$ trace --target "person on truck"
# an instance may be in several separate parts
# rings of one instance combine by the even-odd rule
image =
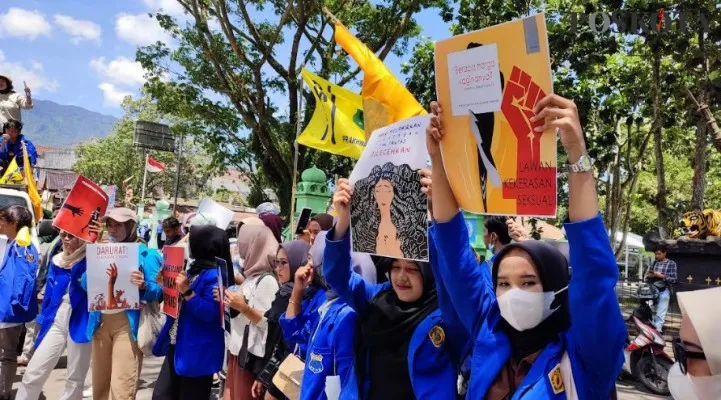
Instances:
[[[24,324],[35,319],[38,312],[38,303],[36,297],[36,276],[39,260],[38,251],[32,242],[29,230],[32,224],[33,218],[32,212],[23,206],[13,205],[0,210],[0,234],[6,235],[8,239],[3,262],[0,268],[0,400],[9,400],[12,395],[12,388],[17,369],[17,349]]]
[[[24,169],[23,143],[28,150],[28,158],[32,166],[36,165],[37,159],[37,152],[34,144],[25,137],[22,133],[23,124],[19,121],[13,119],[3,123],[3,132],[0,144],[0,163],[2,161],[3,169],[7,168],[11,161],[15,158],[20,169]]]
[[[32,109],[33,105],[30,88],[25,85],[25,94],[24,98],[21,94],[16,93],[14,89],[13,84],[10,78],[6,76],[0,75],[0,124],[13,119],[18,121],[22,121],[21,114],[21,109]]]

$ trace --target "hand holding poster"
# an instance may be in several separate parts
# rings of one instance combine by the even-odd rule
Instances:
[[[131,283],[131,273],[138,270],[139,254],[139,243],[108,243],[104,244],[88,244],[86,253],[87,261],[87,279],[88,307],[89,311],[140,309],[139,288]]]
[[[168,315],[174,318],[178,318],[179,308],[179,292],[175,280],[178,274],[184,269],[185,253],[184,247],[166,246],[163,249],[163,267],[162,271],[163,285],[163,312]]]
[[[83,176],[79,176],[53,222],[53,225],[59,229],[69,233],[87,242],[93,243],[97,238],[97,233],[91,231],[91,225],[94,223],[99,223],[100,219],[104,216],[107,209],[109,199],[107,194],[96,184]]]
[[[543,125],[543,120],[532,123],[534,105],[546,95],[553,93],[546,26],[543,13],[533,16],[461,35],[435,43],[435,58],[437,98],[443,108],[442,122],[445,133],[441,147],[445,169],[452,189],[461,208],[475,213],[509,215],[556,216],[556,136],[551,128],[544,132],[535,132],[535,128]]]
[[[425,168],[428,155],[426,145],[425,129],[431,120],[429,114],[411,118],[374,131],[361,158],[357,163],[349,179],[354,188],[351,204],[351,237],[353,245],[353,251],[390,257],[428,261],[427,215],[428,207],[426,196],[421,190],[420,176],[418,170]]]

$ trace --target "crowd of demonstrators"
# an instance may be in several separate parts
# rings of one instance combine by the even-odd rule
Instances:
[[[669,372],[668,383],[671,394],[675,400],[704,400],[721,399],[721,332],[721,327],[718,318],[721,313],[721,287],[701,290],[678,293],[677,297],[682,314],[682,318],[679,335],[673,342],[673,351],[676,362]]]
[[[216,258],[223,254],[228,246],[228,239],[225,231],[215,226],[194,226],[190,228],[189,246],[193,259],[187,272],[182,272],[175,278],[180,296],[179,314],[177,319],[168,318],[153,349],[153,355],[165,357],[153,394],[153,399],[161,400],[186,399],[206,399],[210,397],[213,384],[213,375],[222,369],[224,354],[224,330],[220,323],[221,313],[215,294],[218,284],[218,271]]]
[[[39,260],[38,251],[31,242],[29,230],[32,224],[32,214],[26,207],[14,205],[0,210],[0,234],[7,236],[8,240],[3,261],[0,267],[0,400],[9,400],[17,368],[17,349],[24,324],[35,319],[38,312],[36,284],[36,276]]]
[[[94,399],[103,400],[111,399],[115,400],[134,399],[136,394],[143,356],[137,342],[140,314],[140,310],[106,310],[90,312],[87,333],[92,340],[92,388]],[[131,273],[131,283],[139,288],[141,302],[158,302],[162,297],[162,288],[155,280],[163,260],[158,252],[141,243],[139,252],[138,269]],[[137,243],[137,214],[128,208],[113,208],[101,221],[106,224],[109,243]],[[87,289],[87,280],[83,278],[83,286]]]
[[[81,282],[86,273],[86,242],[66,232],[60,232],[61,242],[49,251],[53,255],[49,261],[47,280],[43,292],[41,311],[36,320],[40,328],[38,334],[33,355],[25,371],[16,399],[38,399],[42,391],[42,387],[62,355],[67,348],[67,371],[65,379],[65,389],[59,399],[64,400],[81,398],[85,380],[90,365],[91,351],[90,339],[87,335],[88,317],[88,303],[86,290],[82,287]]]
[[[677,266],[675,262],[667,258],[668,247],[662,244],[655,252],[655,261],[646,276],[647,281],[651,282],[659,291],[659,297],[654,316],[653,324],[660,334],[662,332],[672,293],[672,285],[677,282]]]

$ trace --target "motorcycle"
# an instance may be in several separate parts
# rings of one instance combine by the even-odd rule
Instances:
[[[666,341],[652,324],[654,314],[653,307],[658,301],[659,291],[652,283],[643,283],[638,290],[639,305],[629,317],[640,332],[633,340],[627,339],[627,345],[624,351],[625,362],[623,367],[625,371],[639,380],[647,389],[656,394],[663,395],[670,395],[667,382],[668,373],[674,362],[672,358],[664,351]]]

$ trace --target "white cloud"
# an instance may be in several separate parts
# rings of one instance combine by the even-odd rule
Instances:
[[[145,14],[133,15],[122,13],[116,16],[115,30],[118,37],[122,40],[134,45],[141,46],[149,45],[158,41],[168,43],[171,39],[167,32],[160,26],[157,20]]]
[[[116,108],[120,106],[125,97],[132,96],[132,92],[121,90],[111,83],[104,82],[98,85],[98,87],[103,93],[104,97],[104,106],[109,107]]]
[[[184,8],[175,0],[144,0],[145,5],[152,11],[156,12],[162,9],[163,12],[168,14],[172,16],[179,17],[184,15]]]
[[[31,11],[19,8],[11,8],[4,14],[0,14],[0,37],[17,37],[26,38],[33,40],[41,36],[49,36],[52,29],[51,25],[39,11],[35,10]]]
[[[107,62],[105,57],[94,58],[90,62],[90,66],[102,77],[118,84],[129,85],[140,85],[145,84],[144,71],[140,63],[121,56]]]
[[[27,68],[20,63],[11,62],[5,59],[4,53],[0,50],[0,73],[9,77],[12,79],[16,91],[21,92],[23,89],[23,80],[33,91],[33,93],[45,91],[52,92],[56,90],[59,85],[56,80],[48,78],[44,73],[42,64],[36,61],[30,61],[31,67]]]
[[[74,19],[73,17],[59,14],[55,14],[53,17],[55,23],[71,36],[71,42],[77,44],[83,41],[94,41],[100,44],[101,32],[101,26],[91,21]]]

